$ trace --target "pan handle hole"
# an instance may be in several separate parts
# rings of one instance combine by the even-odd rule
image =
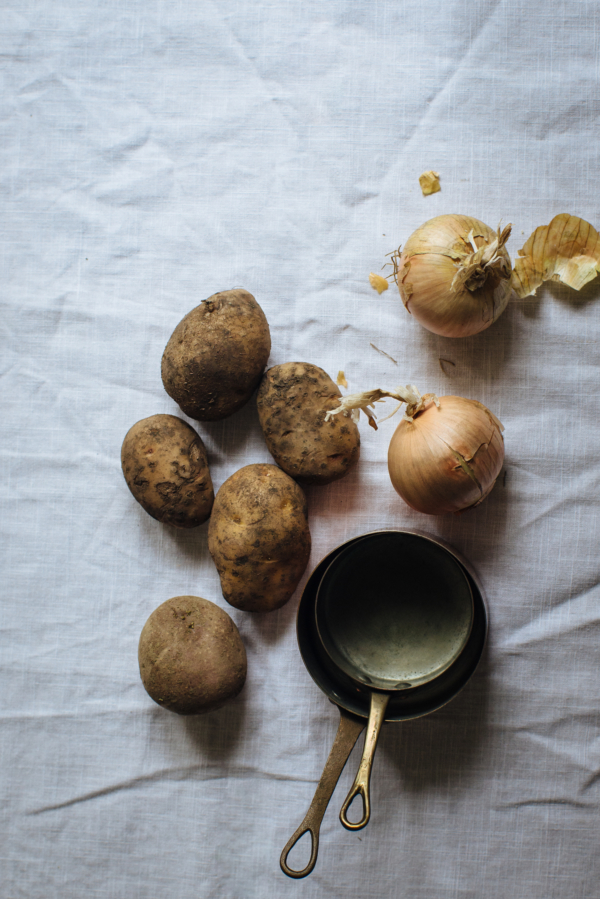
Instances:
[[[346,810],[346,818],[350,824],[357,824],[365,819],[366,811],[366,807],[363,794],[359,791],[353,798]],[[361,801],[360,806],[355,803],[359,797]],[[357,812],[360,807],[360,813],[357,818]]]
[[[320,818],[316,824],[306,824],[306,818],[290,839],[283,850],[280,859],[280,865],[284,873],[295,879],[307,876],[313,869],[317,861]],[[310,852],[307,859],[307,848]],[[305,867],[298,867],[301,863]],[[300,843],[304,844],[299,847]]]
[[[313,839],[311,831],[307,830],[297,841],[293,846],[289,852],[287,859],[290,868],[299,871],[304,869],[309,863],[312,850]]]

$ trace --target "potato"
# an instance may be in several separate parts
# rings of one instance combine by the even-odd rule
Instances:
[[[214,294],[185,316],[175,329],[162,356],[162,378],[165,389],[187,415],[199,421],[219,420],[231,415],[247,403],[258,384],[270,354],[271,344],[269,328],[265,315],[253,296],[244,289],[239,288]]]
[[[313,364],[293,362],[275,366],[266,372],[260,385],[257,397],[258,415],[268,448],[278,465],[288,474],[301,483],[309,485],[323,485],[343,477],[358,460],[360,453],[360,435],[356,425],[351,418],[341,415],[336,416],[329,422],[325,422],[325,413],[339,405],[341,392],[325,371]]]
[[[204,445],[197,433],[183,420],[169,414],[157,414],[136,423],[128,432],[123,442],[121,453],[123,475],[134,497],[152,517],[163,523],[182,528],[196,527],[206,521],[210,515],[214,499],[214,493]]]
[[[163,707],[183,715],[202,714],[219,708],[240,693],[245,681],[247,670],[246,652],[236,625],[225,611],[210,601],[196,596],[179,596],[167,600],[150,615],[141,633],[138,651],[138,657],[141,677],[144,687],[153,700]]]
[[[223,595],[232,606],[249,611],[266,612],[279,608],[287,602],[294,592],[306,567],[310,555],[311,541],[307,518],[307,503],[302,489],[280,469],[270,464],[251,464],[234,473],[218,490],[209,527],[208,546],[219,573]]]

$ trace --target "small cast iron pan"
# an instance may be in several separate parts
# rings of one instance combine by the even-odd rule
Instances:
[[[451,553],[433,541],[409,533],[389,532],[368,535],[342,550],[330,563],[318,586],[315,610],[316,625],[320,642],[336,669],[357,684],[371,690],[369,718],[362,759],[353,785],[342,807],[339,819],[347,829],[357,830],[367,825],[370,817],[370,776],[375,750],[388,703],[392,695],[434,682],[456,662],[467,644],[472,628],[474,607],[472,591],[464,570]],[[346,815],[349,807],[358,794],[363,798],[363,814],[359,821],[351,822]]]
[[[316,627],[315,610],[318,588],[326,570],[335,557],[345,549],[363,538],[358,536],[332,551],[316,567],[307,581],[299,605],[297,616],[297,637],[301,655],[309,674],[320,689],[340,710],[340,722],[334,743],[311,805],[304,819],[282,851],[280,862],[282,870],[289,876],[295,878],[305,877],[313,870],[317,860],[320,824],[341,773],[360,733],[366,725],[370,710],[370,689],[354,681],[335,667],[320,643]],[[487,612],[481,590],[462,559],[457,559],[468,579],[473,594],[473,621],[470,635],[463,651],[454,663],[434,681],[391,695],[385,714],[385,721],[394,722],[416,719],[440,709],[462,690],[476,669],[484,649],[487,633]],[[308,831],[311,835],[311,854],[308,864],[301,870],[290,869],[286,860],[294,845]],[[437,546],[443,545],[430,538],[422,537]],[[410,532],[385,531],[380,533],[408,533]],[[443,546],[455,559],[454,553]]]

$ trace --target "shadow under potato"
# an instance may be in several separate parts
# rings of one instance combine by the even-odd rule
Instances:
[[[238,744],[244,728],[244,720],[247,714],[245,688],[243,688],[239,695],[221,708],[207,714],[184,716],[178,716],[178,722],[185,731],[189,740],[201,754],[212,761],[223,761],[233,754]]]
[[[319,486],[304,486],[303,488],[309,504],[309,526],[313,518],[318,519],[321,523],[331,520],[347,519],[352,513],[364,510],[364,493],[362,485],[366,479],[366,473],[361,466],[361,458],[342,478],[325,485]],[[360,426],[364,426],[365,421],[364,417]]]
[[[158,558],[161,552],[161,545],[165,539],[173,543],[179,552],[192,559],[199,562],[209,557],[208,546],[208,521],[196,527],[190,528],[182,528],[159,521],[146,512],[138,502],[132,498],[130,513],[131,521],[134,522],[133,515],[137,516],[137,523],[151,549],[154,560]]]
[[[196,562],[200,563],[210,558],[210,554],[208,550],[208,521],[195,528],[189,529],[176,528],[165,524],[163,527],[166,538],[174,543],[178,551]]]
[[[278,609],[270,612],[251,612],[245,613],[254,631],[258,633],[263,642],[273,645],[279,641],[294,625],[297,610],[298,598],[301,594],[302,586],[300,585],[287,603]]]
[[[212,442],[214,448],[212,452],[217,452],[222,454],[224,458],[231,458],[241,453],[251,443],[256,441],[259,445],[263,445],[266,453],[266,446],[258,417],[255,391],[245,405],[235,413],[221,420],[211,421],[194,422],[193,425],[203,439],[208,436]],[[211,464],[211,446],[208,446],[209,464]]]

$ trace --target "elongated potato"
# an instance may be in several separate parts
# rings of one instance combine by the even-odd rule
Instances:
[[[185,316],[175,329],[164,351],[161,368],[162,378],[165,389],[187,415],[199,421],[219,420],[231,415],[248,401],[258,384],[268,359],[271,347],[269,326],[260,306],[248,291],[240,288],[214,294]]]
[[[340,415],[326,423],[325,413],[339,405],[340,390],[324,370],[313,364],[298,362],[292,362],[275,366],[266,372],[261,382],[257,397],[258,415],[268,449],[279,466],[288,474],[301,483],[309,485],[323,485],[343,477],[358,460],[360,453],[360,436],[357,426],[350,418]]]
[[[202,524],[210,515],[214,499],[214,493],[204,444],[196,432],[183,420],[169,414],[158,414],[135,423],[128,432],[123,442],[121,454],[123,474],[134,497],[151,516],[161,522],[181,528],[191,528]]]
[[[264,612],[279,608],[287,602],[294,592],[306,567],[310,555],[311,541],[307,518],[307,503],[302,489],[280,469],[270,464],[251,464],[234,473],[218,490],[209,526],[208,546],[219,573],[224,598],[232,605],[242,610]]]
[[[167,600],[150,615],[141,633],[138,650],[140,673],[145,689],[154,701],[168,709],[183,715],[199,714],[218,709],[240,692],[244,684],[247,671],[246,652],[236,625],[225,611],[212,602],[197,596],[179,596]]]

